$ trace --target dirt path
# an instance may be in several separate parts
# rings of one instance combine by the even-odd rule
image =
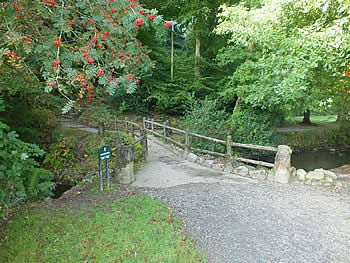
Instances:
[[[232,176],[185,161],[155,140],[151,138],[150,143],[149,158],[142,170],[137,173],[137,178],[133,185],[137,191],[162,201],[168,205],[184,223],[188,234],[208,257],[210,262],[218,263],[245,262],[267,262],[336,263],[350,263],[350,196],[345,193],[340,194],[307,186],[293,184],[285,185],[266,183],[260,184],[248,179],[238,176]]]

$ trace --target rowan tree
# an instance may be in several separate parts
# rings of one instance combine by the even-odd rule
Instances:
[[[154,63],[148,56],[148,49],[137,38],[138,32],[153,27],[152,32],[162,33],[166,28],[161,16],[157,15],[157,11],[142,8],[138,0],[110,0],[106,1],[66,0],[50,0],[34,1],[20,0],[1,4],[0,25],[1,35],[0,53],[2,57],[2,62],[18,68],[25,69],[27,73],[43,84],[45,92],[56,92],[62,95],[66,100],[66,104],[63,108],[64,113],[69,111],[77,102],[90,101],[106,96],[115,94],[119,89],[130,93],[134,91],[142,78],[150,73]],[[15,87],[6,87],[10,89]]]

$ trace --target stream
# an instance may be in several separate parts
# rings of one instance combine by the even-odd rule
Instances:
[[[318,168],[322,168],[327,170],[339,167],[346,164],[350,164],[350,149],[345,149],[341,150],[337,149],[333,150],[325,149],[320,149],[322,150],[292,153],[292,166],[298,169],[303,169],[307,171],[310,171]]]

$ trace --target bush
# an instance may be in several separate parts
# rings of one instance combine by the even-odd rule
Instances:
[[[243,106],[235,109],[231,117],[229,122],[231,127],[233,141],[242,143],[246,143],[260,145],[271,145],[273,138],[273,133],[270,128],[277,123],[280,118],[274,113],[269,112],[256,109],[250,108]]]
[[[191,132],[219,139],[225,139],[227,135],[227,126],[226,128],[227,113],[223,110],[219,108],[219,104],[217,100],[213,100],[206,98],[202,101],[194,101],[190,106],[189,110],[187,110],[184,117],[182,121],[182,125],[184,128],[188,128]],[[216,143],[201,139],[197,138],[193,138],[191,141],[191,145],[195,147],[212,151],[225,152],[225,146]]]
[[[52,190],[55,188],[55,184],[51,182],[53,175],[47,170],[38,168],[39,164],[36,160],[43,156],[44,152],[37,145],[24,142],[18,138],[18,134],[14,131],[10,131],[9,127],[1,121],[0,123],[0,216],[3,216],[3,209],[8,206],[20,202],[22,202],[29,198],[38,199],[46,197],[52,194]]]
[[[116,113],[111,107],[104,103],[100,102],[95,102],[97,103],[94,103],[85,110],[83,112],[79,117],[79,121],[87,125],[92,127],[96,127],[98,126],[98,122],[103,122],[105,123],[112,120],[116,118]]]

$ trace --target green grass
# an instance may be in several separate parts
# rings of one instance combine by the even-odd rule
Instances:
[[[108,262],[206,262],[205,258],[193,245],[192,241],[184,236],[180,222],[165,205],[148,197],[126,197],[114,201],[100,208],[82,208],[78,211],[73,211],[69,208],[56,210],[48,208],[32,209],[27,208],[8,224],[8,240],[5,245],[0,247],[0,258],[8,260],[3,262]]]
[[[337,115],[333,115],[315,116],[311,115],[310,118],[311,123],[314,125],[325,125],[333,123],[337,120]],[[292,119],[296,122],[302,122],[303,118],[303,116],[297,116]]]

